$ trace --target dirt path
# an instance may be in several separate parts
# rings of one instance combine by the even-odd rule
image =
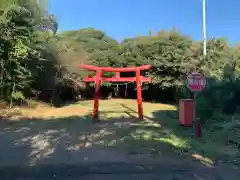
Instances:
[[[207,168],[193,163],[188,164],[178,163],[178,164],[170,162],[166,163],[154,163],[148,164],[143,162],[138,164],[134,163],[112,163],[100,162],[96,164],[63,164],[39,165],[32,167],[16,166],[0,167],[1,177],[5,179],[16,178],[16,177],[24,179],[65,179],[69,180],[74,179],[80,179],[92,180],[92,178],[99,178],[100,180],[105,178],[109,179],[114,178],[118,179],[122,178],[133,179],[138,179],[142,180],[149,179],[179,180],[238,180],[240,174],[238,170],[229,168],[224,168],[216,167],[212,169]]]
[[[0,175],[5,179],[17,177],[26,180],[31,180],[36,178],[49,179],[65,179],[70,180],[81,179],[85,180],[104,179],[140,179],[189,180],[238,180],[240,176],[240,172],[238,168],[228,165],[211,164],[210,161],[203,162],[200,153],[192,157],[176,153],[177,149],[171,143],[151,140],[141,140],[140,144],[136,144],[137,138],[128,140],[135,130],[141,130],[145,127],[141,125],[132,117],[110,117],[111,121],[103,121],[94,125],[88,115],[91,106],[81,105],[75,105],[57,109],[38,109],[33,113],[25,109],[23,118],[15,117],[14,121],[6,119],[0,122]],[[134,113],[119,108],[115,105],[111,104],[110,108],[105,105],[102,109],[107,110],[108,114],[113,110],[128,113]],[[158,126],[151,124],[144,131],[155,129],[158,131],[166,131]],[[127,148],[123,149],[126,145],[135,151],[133,153]],[[145,153],[142,152],[140,146],[144,146]],[[155,148],[154,157],[150,152]],[[118,112],[113,115],[119,115]]]
[[[50,124],[41,125],[33,123],[27,127],[22,124],[17,128],[8,125],[0,136],[0,175],[6,179],[13,177],[19,177],[31,180],[35,178],[50,179],[66,179],[72,180],[81,178],[85,180],[102,179],[119,179],[121,178],[146,180],[145,179],[185,180],[189,179],[194,180],[238,180],[240,176],[239,170],[233,167],[215,166],[210,167],[190,158],[184,156],[180,156],[176,159],[170,156],[158,156],[152,157],[145,154],[132,154],[112,148],[102,146],[96,143],[83,140],[81,135],[77,135],[71,130],[72,134],[58,127],[58,131],[51,129],[56,126]],[[41,130],[39,126],[44,127],[45,131]],[[86,123],[84,128],[88,129]],[[88,139],[93,135],[89,134]],[[45,130],[47,126],[50,130]]]

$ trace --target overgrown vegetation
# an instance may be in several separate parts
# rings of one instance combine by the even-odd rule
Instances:
[[[102,31],[91,28],[56,33],[58,26],[54,16],[49,13],[46,5],[48,1],[26,0],[4,0],[0,2],[0,62],[1,66],[0,71],[0,98],[7,101],[11,104],[24,102],[29,99],[36,99],[50,102],[56,105],[62,104],[69,100],[76,100],[80,94],[88,97],[91,87],[81,81],[82,77],[89,73],[79,69],[79,64],[83,63],[104,66],[113,66],[117,67],[134,66],[139,66],[145,64],[149,64],[153,65],[153,69],[145,74],[153,79],[152,83],[147,85],[143,93],[143,99],[150,101],[156,101],[176,103],[181,98],[192,96],[184,86],[184,82],[186,75],[194,71],[199,71],[207,77],[208,81],[208,87],[198,96],[199,112],[206,119],[213,116],[217,113],[233,114],[237,109],[239,105],[238,100],[240,93],[239,73],[240,71],[240,45],[233,46],[226,41],[228,40],[221,38],[214,38],[207,41],[207,57],[203,59],[201,42],[193,40],[189,37],[183,35],[174,28],[170,31],[151,32],[148,36],[140,36],[133,38],[125,39],[120,43],[109,37]],[[129,98],[135,97],[134,84],[130,84],[127,89]],[[111,86],[103,90],[111,94]],[[123,76],[132,76],[132,74],[120,74]],[[92,75],[91,71],[88,75]],[[105,76],[112,75],[110,73]]]

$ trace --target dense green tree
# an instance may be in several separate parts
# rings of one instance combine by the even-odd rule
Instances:
[[[42,55],[45,47],[44,44],[46,40],[45,39],[39,40],[38,36],[40,31],[46,32],[51,30],[53,33],[56,32],[56,24],[54,20],[53,16],[48,14],[42,9],[38,5],[37,1],[29,0],[13,0],[4,2],[6,1],[0,3],[1,10],[0,15],[0,30],[1,34],[0,41],[0,62],[1,66],[0,73],[1,80],[0,78],[1,97],[10,101],[14,100],[25,99],[25,92],[31,91],[31,85],[36,78],[38,73],[37,70],[41,69],[40,62],[42,60],[46,60]],[[31,66],[32,63],[35,66]]]

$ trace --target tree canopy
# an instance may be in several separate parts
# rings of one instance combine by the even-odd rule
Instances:
[[[71,92],[80,90],[84,90],[87,86],[82,80],[84,75],[93,75],[92,72],[87,72],[79,68],[79,64],[89,64],[101,66],[126,67],[127,66],[138,66],[150,63],[153,67],[149,72],[145,72],[146,76],[152,77],[153,81],[147,87],[147,94],[151,94],[150,100],[177,100],[181,97],[187,97],[188,95],[184,84],[186,76],[193,71],[198,71],[204,74],[208,80],[208,86],[202,94],[199,103],[204,103],[219,108],[220,104],[224,104],[222,110],[229,102],[237,104],[234,100],[238,94],[239,88],[240,54],[240,45],[232,46],[225,38],[212,38],[207,41],[207,56],[203,58],[202,49],[202,42],[194,40],[190,37],[182,34],[174,27],[171,31],[161,30],[157,32],[150,31],[149,35],[145,36],[140,36],[124,39],[121,43],[109,37],[106,33],[91,27],[78,30],[74,30],[57,33],[58,28],[58,24],[55,17],[47,10],[47,1],[27,0],[4,0],[0,2],[0,30],[1,34],[0,41],[0,98],[12,102],[24,101],[29,98],[36,98],[52,100],[58,98],[60,94],[68,88],[72,89]],[[215,91],[226,94],[224,98]],[[211,98],[205,99],[208,94],[212,94]],[[109,72],[106,76],[113,75]],[[130,74],[125,74],[125,76],[130,76]]]

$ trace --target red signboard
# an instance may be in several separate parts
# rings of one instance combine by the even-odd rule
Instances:
[[[188,76],[186,80],[186,84],[189,89],[194,92],[198,92],[203,90],[205,88],[206,84],[206,79],[202,74],[198,73],[193,73],[189,75]]]

